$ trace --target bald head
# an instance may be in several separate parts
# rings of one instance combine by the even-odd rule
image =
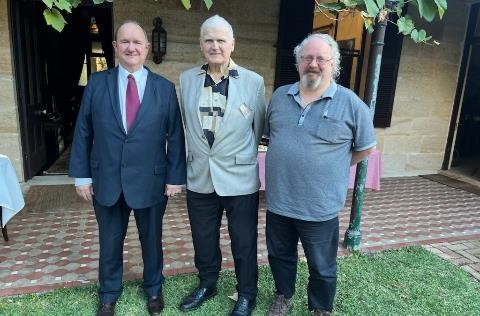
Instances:
[[[117,41],[118,33],[120,29],[124,26],[128,24],[133,24],[137,26],[142,29],[143,32],[145,37],[145,39],[148,43],[148,37],[146,32],[143,26],[138,22],[134,20],[125,20],[118,26],[115,32],[114,40]]]

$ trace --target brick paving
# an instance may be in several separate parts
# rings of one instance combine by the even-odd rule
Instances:
[[[480,281],[480,240],[461,240],[459,241],[436,243],[424,246],[428,250],[444,259],[449,261],[471,274],[477,281]]]
[[[381,191],[368,191],[365,198],[362,222],[362,251],[377,251],[412,245],[423,245],[432,252],[459,265],[477,279],[480,274],[480,196],[419,177],[383,178]],[[10,242],[0,241],[0,296],[39,292],[56,288],[95,283],[97,278],[98,242],[97,224],[92,210],[69,210],[55,211],[32,209],[20,213],[8,223]],[[165,275],[194,272],[193,249],[184,194],[169,201],[164,220],[164,232],[163,236]],[[124,279],[140,279],[142,272],[141,253],[133,215],[131,217],[124,250]],[[265,206],[262,192],[259,210],[259,227],[258,258],[259,264],[267,264],[265,237]],[[228,269],[233,267],[227,228],[225,218],[221,228],[221,245],[223,257],[223,268]],[[342,235],[348,225],[351,191],[340,218],[340,230]],[[339,244],[339,255],[344,255],[347,251]]]

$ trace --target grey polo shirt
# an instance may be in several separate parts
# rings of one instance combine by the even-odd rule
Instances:
[[[294,84],[280,87],[273,94],[267,111],[265,132],[270,137],[266,160],[266,206],[269,211],[284,216],[309,221],[325,221],[336,217],[344,205],[347,193],[349,173],[352,151],[360,151],[368,149],[376,145],[374,129],[371,115],[368,106],[352,91],[333,82],[320,99],[313,102],[303,109],[301,105],[298,82]]]

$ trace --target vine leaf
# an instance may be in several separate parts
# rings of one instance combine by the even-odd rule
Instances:
[[[58,9],[54,8],[50,9],[48,8],[43,11],[43,13],[44,17],[47,24],[48,25],[52,26],[56,31],[61,32],[65,26],[66,22],[60,11]]]
[[[374,1],[375,0],[364,0],[369,16],[374,17],[376,17],[379,12],[379,9],[377,5]]]
[[[213,1],[211,0],[203,0],[208,10],[210,9],[213,4]]]
[[[404,35],[407,35],[411,33],[414,28],[414,23],[412,19],[407,15],[404,17],[402,17],[397,20],[398,31]]]
[[[191,4],[190,0],[181,0],[181,2],[185,9],[188,10],[191,8]]]

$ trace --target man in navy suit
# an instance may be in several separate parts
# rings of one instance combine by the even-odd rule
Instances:
[[[119,67],[101,72],[92,75],[85,90],[76,125],[70,164],[70,176],[76,178],[76,192],[85,200],[92,201],[99,228],[100,255],[99,262],[99,304],[97,315],[114,315],[115,304],[122,291],[123,257],[123,244],[127,229],[130,213],[133,208],[140,239],[144,265],[143,286],[148,298],[147,307],[150,315],[158,315],[164,307],[162,292],[163,277],[162,222],[168,197],[178,194],[186,180],[185,144],[180,112],[174,84],[162,77],[153,73],[143,66],[150,46],[144,29],[135,21],[126,21],[117,29],[113,43],[119,63]]]

